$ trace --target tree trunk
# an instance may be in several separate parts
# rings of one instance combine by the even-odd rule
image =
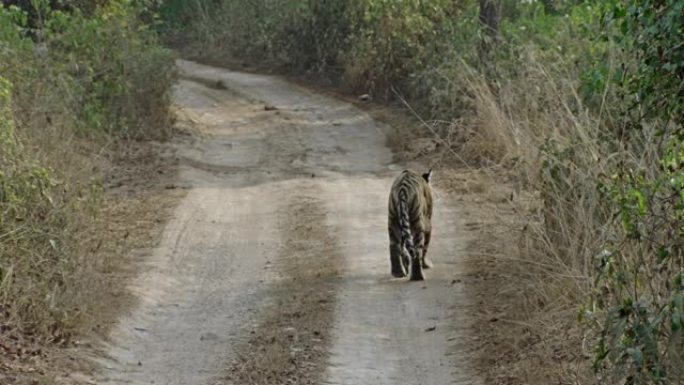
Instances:
[[[496,82],[493,80],[498,78],[495,61],[493,60],[493,53],[495,53],[496,46],[499,39],[499,25],[501,17],[501,0],[480,0],[479,19],[480,24],[483,31],[478,51],[478,55],[481,63],[481,68],[489,80],[488,83],[490,89],[494,95],[498,95]]]
[[[480,0],[480,7],[479,20],[486,33],[492,38],[497,38],[499,30],[499,26],[501,15],[500,16],[501,6],[501,0]]]

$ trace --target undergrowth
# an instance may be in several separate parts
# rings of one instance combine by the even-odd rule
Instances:
[[[168,51],[157,43],[156,33],[139,18],[145,8],[126,1],[85,2],[62,7],[47,1],[31,1],[12,6],[7,2],[0,9],[0,332],[59,342],[81,328],[96,300],[100,301],[104,283],[98,281],[97,267],[102,265],[90,251],[85,249],[82,234],[94,223],[104,196],[97,169],[102,148],[112,142],[133,139],[162,139],[168,135],[170,119],[170,88],[174,80],[173,62]]]

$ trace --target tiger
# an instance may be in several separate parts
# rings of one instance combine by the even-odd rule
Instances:
[[[431,240],[433,201],[431,185],[432,169],[422,175],[410,170],[404,170],[395,180],[390,191],[388,208],[389,208],[388,224],[391,273],[392,277],[401,278],[406,277],[410,264],[410,280],[425,280],[423,269],[430,269],[434,265],[425,257]]]

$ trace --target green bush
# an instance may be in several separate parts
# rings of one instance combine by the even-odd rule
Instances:
[[[41,14],[41,23],[30,29],[28,12],[15,7],[0,6],[0,193],[0,303],[2,323],[15,331],[36,333],[38,337],[54,337],[77,326],[80,317],[98,294],[82,289],[95,279],[97,261],[90,260],[79,238],[96,212],[101,190],[88,159],[88,147],[96,147],[104,141],[125,139],[163,138],[170,130],[170,94],[174,76],[173,61],[169,51],[158,44],[155,32],[138,17],[147,9],[127,1],[110,1],[104,6],[89,6],[82,12],[78,6],[66,11],[51,10],[47,2],[35,1],[33,14]]]
[[[137,19],[136,10],[119,3],[112,2],[106,7],[98,9],[92,17],[85,17],[78,10],[72,13],[53,11],[46,15],[44,38],[52,61],[72,75],[79,97],[75,104],[80,107],[79,117],[81,131],[97,130],[131,138],[163,137],[168,133],[170,118],[168,107],[170,103],[170,90],[175,78],[173,64],[169,51],[161,47],[157,42],[155,33]]]
[[[446,46],[450,23],[448,15],[453,3],[452,1],[438,1],[426,2],[417,0],[397,2],[391,1],[359,0],[352,11],[350,45],[344,61],[347,81],[357,88],[381,94],[386,93],[393,87],[401,88],[417,73],[430,65],[441,62],[442,58],[437,56],[441,48]]]
[[[635,53],[637,61],[621,63],[622,72],[618,84],[623,97],[621,118],[618,122],[619,142],[625,153],[623,161],[616,165],[610,179],[600,181],[605,201],[615,211],[615,235],[605,242],[603,249],[597,258],[595,282],[588,308],[590,319],[598,335],[594,364],[598,373],[605,378],[618,383],[674,383],[683,379],[684,343],[681,336],[684,325],[684,184],[684,46],[684,1],[618,1],[607,15],[606,21],[616,26],[611,37],[624,49]]]

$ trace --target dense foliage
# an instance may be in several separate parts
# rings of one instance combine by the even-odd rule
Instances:
[[[611,179],[602,185],[605,199],[614,206],[615,218],[622,231],[606,242],[599,258],[595,289],[592,294],[591,303],[600,332],[594,365],[607,377],[622,383],[671,383],[683,377],[684,343],[681,335],[684,328],[684,171],[684,30],[684,1],[666,1],[633,1],[616,4],[606,15],[606,21],[618,26],[613,37],[622,48],[634,53],[638,59],[633,63],[621,63],[620,90],[623,94],[622,118],[619,122],[621,144],[631,153],[649,152],[649,156],[637,163],[627,159],[616,166]]]

